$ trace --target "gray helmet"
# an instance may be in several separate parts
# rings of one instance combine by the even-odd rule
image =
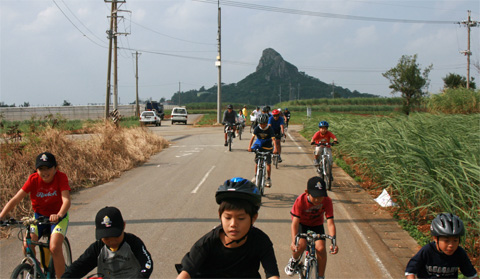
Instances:
[[[465,233],[464,225],[461,219],[457,216],[450,213],[441,213],[435,217],[432,222],[430,228],[432,236],[457,236],[459,237],[464,235]]]
[[[259,124],[263,124],[268,123],[269,116],[266,114],[262,114],[258,116],[258,120],[257,120]]]

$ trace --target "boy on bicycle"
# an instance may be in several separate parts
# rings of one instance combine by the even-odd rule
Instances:
[[[311,140],[311,145],[317,145],[315,149],[315,155],[314,164],[317,165],[319,164],[319,158],[325,148],[327,152],[329,160],[330,165],[333,166],[333,158],[331,148],[331,146],[327,146],[321,145],[319,146],[320,143],[330,143],[332,139],[335,144],[338,144],[338,141],[336,137],[332,132],[328,131],[329,125],[328,121],[320,121],[318,125],[320,129],[314,135]],[[334,179],[330,174],[332,180]]]
[[[268,126],[268,120],[269,118],[267,114],[262,114],[257,118],[258,126],[254,130],[252,137],[249,143],[248,151],[251,152],[258,149],[261,151],[272,151],[273,148],[273,153],[277,153],[277,144],[275,140],[275,135],[274,131],[272,127]],[[271,176],[271,154],[269,154],[266,161],[267,167],[267,179],[265,182],[266,187],[272,187]],[[256,174],[258,165],[257,164],[257,155],[254,162],[256,162],[255,169],[255,176]],[[255,137],[256,140],[254,144]]]
[[[153,270],[153,262],[150,254],[141,239],[130,233],[124,231],[126,224],[119,209],[107,206],[99,211],[96,216],[95,221],[96,230],[95,231],[97,241],[91,244],[77,260],[73,262],[61,278],[83,278],[97,266],[97,273],[107,278],[149,278]]]
[[[261,278],[259,268],[261,262],[266,274],[266,278],[279,278],[278,268],[272,242],[264,232],[253,226],[258,216],[258,211],[261,205],[261,196],[256,186],[248,180],[240,177],[236,177],[226,181],[218,189],[215,195],[216,201],[219,206],[218,212],[221,225],[216,227],[197,241],[183,258],[181,264],[175,266],[179,274],[177,279],[194,278]]]
[[[39,217],[47,217],[48,221],[56,223],[49,228],[45,225],[40,226],[32,225],[30,234],[32,241],[36,242],[45,232],[51,234],[50,239],[50,249],[55,269],[55,273],[58,279],[65,272],[65,261],[62,250],[63,241],[67,231],[69,220],[68,211],[71,204],[69,183],[66,174],[58,170],[57,163],[55,156],[47,151],[36,156],[36,172],[30,175],[24,185],[6,205],[0,213],[0,220],[3,220],[9,212],[13,210],[17,204],[21,202],[26,195],[30,194],[35,219],[39,219]]]
[[[326,185],[322,178],[316,176],[309,179],[307,183],[307,188],[304,193],[299,196],[294,203],[291,212],[292,219],[291,228],[291,232],[292,242],[290,247],[292,251],[292,256],[285,268],[285,273],[290,276],[293,275],[302,255],[306,248],[306,240],[301,238],[296,246],[295,242],[297,234],[302,233],[306,233],[310,230],[318,234],[325,234],[324,224],[324,214],[327,220],[328,233],[335,238],[336,234],[336,227],[334,221],[332,200],[327,196]],[[315,248],[318,261],[318,278],[323,278],[326,269],[327,255],[325,247],[325,239],[315,241]],[[333,247],[331,244],[330,249],[332,254],[338,253],[338,246]]]
[[[464,249],[459,246],[461,236],[465,235],[465,229],[463,223],[459,217],[450,213],[441,213],[435,217],[431,224],[430,229],[434,241],[422,247],[418,253],[408,262],[405,273],[406,279],[425,278],[458,278],[458,269],[468,278],[479,278],[476,271]]]
[[[269,119],[268,121],[268,125],[273,128],[275,136],[275,140],[278,153],[278,158],[279,162],[282,162],[281,156],[281,141],[280,141],[284,134],[284,119],[281,115],[280,111],[276,109],[272,111],[272,115]]]

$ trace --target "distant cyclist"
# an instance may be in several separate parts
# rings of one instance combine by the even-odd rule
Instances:
[[[248,151],[252,153],[252,150],[259,150],[264,152],[267,151],[277,153],[277,147],[275,139],[275,135],[272,127],[268,126],[268,116],[265,114],[261,114],[258,118],[259,125],[255,128],[251,139],[249,143]],[[265,182],[266,187],[272,187],[271,176],[271,154],[269,154],[266,161],[267,167],[267,179]],[[256,163],[255,168],[255,173],[256,175],[258,165]],[[257,156],[254,161],[257,162]]]
[[[252,111],[253,112],[249,115],[255,119],[252,124],[252,126],[253,128],[257,126],[258,122],[257,121],[258,116],[263,113],[262,112],[262,110],[261,112],[259,105],[258,107],[257,105],[256,110]]]
[[[235,123],[236,123],[237,115],[235,111],[233,110],[233,106],[230,104],[229,104],[226,111],[224,111],[222,123],[225,125],[232,125],[233,127],[233,137],[235,137],[236,128]],[[225,129],[224,130],[224,137],[225,141],[224,145],[227,146],[228,146],[227,139],[227,133]]]
[[[330,143],[332,139],[334,143],[338,144],[338,141],[336,137],[332,132],[328,131],[329,125],[330,124],[326,121],[320,121],[318,125],[319,127],[319,131],[315,133],[311,140],[311,144],[329,143]],[[333,158],[331,148],[330,146],[316,146],[315,151],[315,155],[314,164],[317,165],[319,164],[319,158],[322,153],[323,153],[323,149],[326,148],[329,159],[329,162],[332,167],[333,165]],[[333,177],[330,178],[333,180]]]
[[[287,128],[288,126],[291,115],[290,110],[289,112],[288,108],[285,108],[283,113],[284,115],[286,126]]]
[[[275,138],[277,149],[279,156],[278,158],[279,162],[282,162],[281,153],[281,141],[280,141],[284,134],[284,119],[285,118],[281,117],[281,112],[276,109],[272,111],[272,116],[269,118],[268,125],[272,127],[274,131],[275,135]]]

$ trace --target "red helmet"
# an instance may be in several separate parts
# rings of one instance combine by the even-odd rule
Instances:
[[[280,111],[277,109],[276,109],[272,111],[272,115],[275,115],[273,116],[278,115],[280,114]]]

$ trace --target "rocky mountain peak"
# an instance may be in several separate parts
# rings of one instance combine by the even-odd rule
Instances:
[[[298,68],[291,64],[285,61],[281,55],[278,52],[271,48],[266,48],[263,52],[258,65],[255,72],[264,74],[265,79],[269,81],[273,79],[278,78],[287,79],[293,75],[298,74]]]

